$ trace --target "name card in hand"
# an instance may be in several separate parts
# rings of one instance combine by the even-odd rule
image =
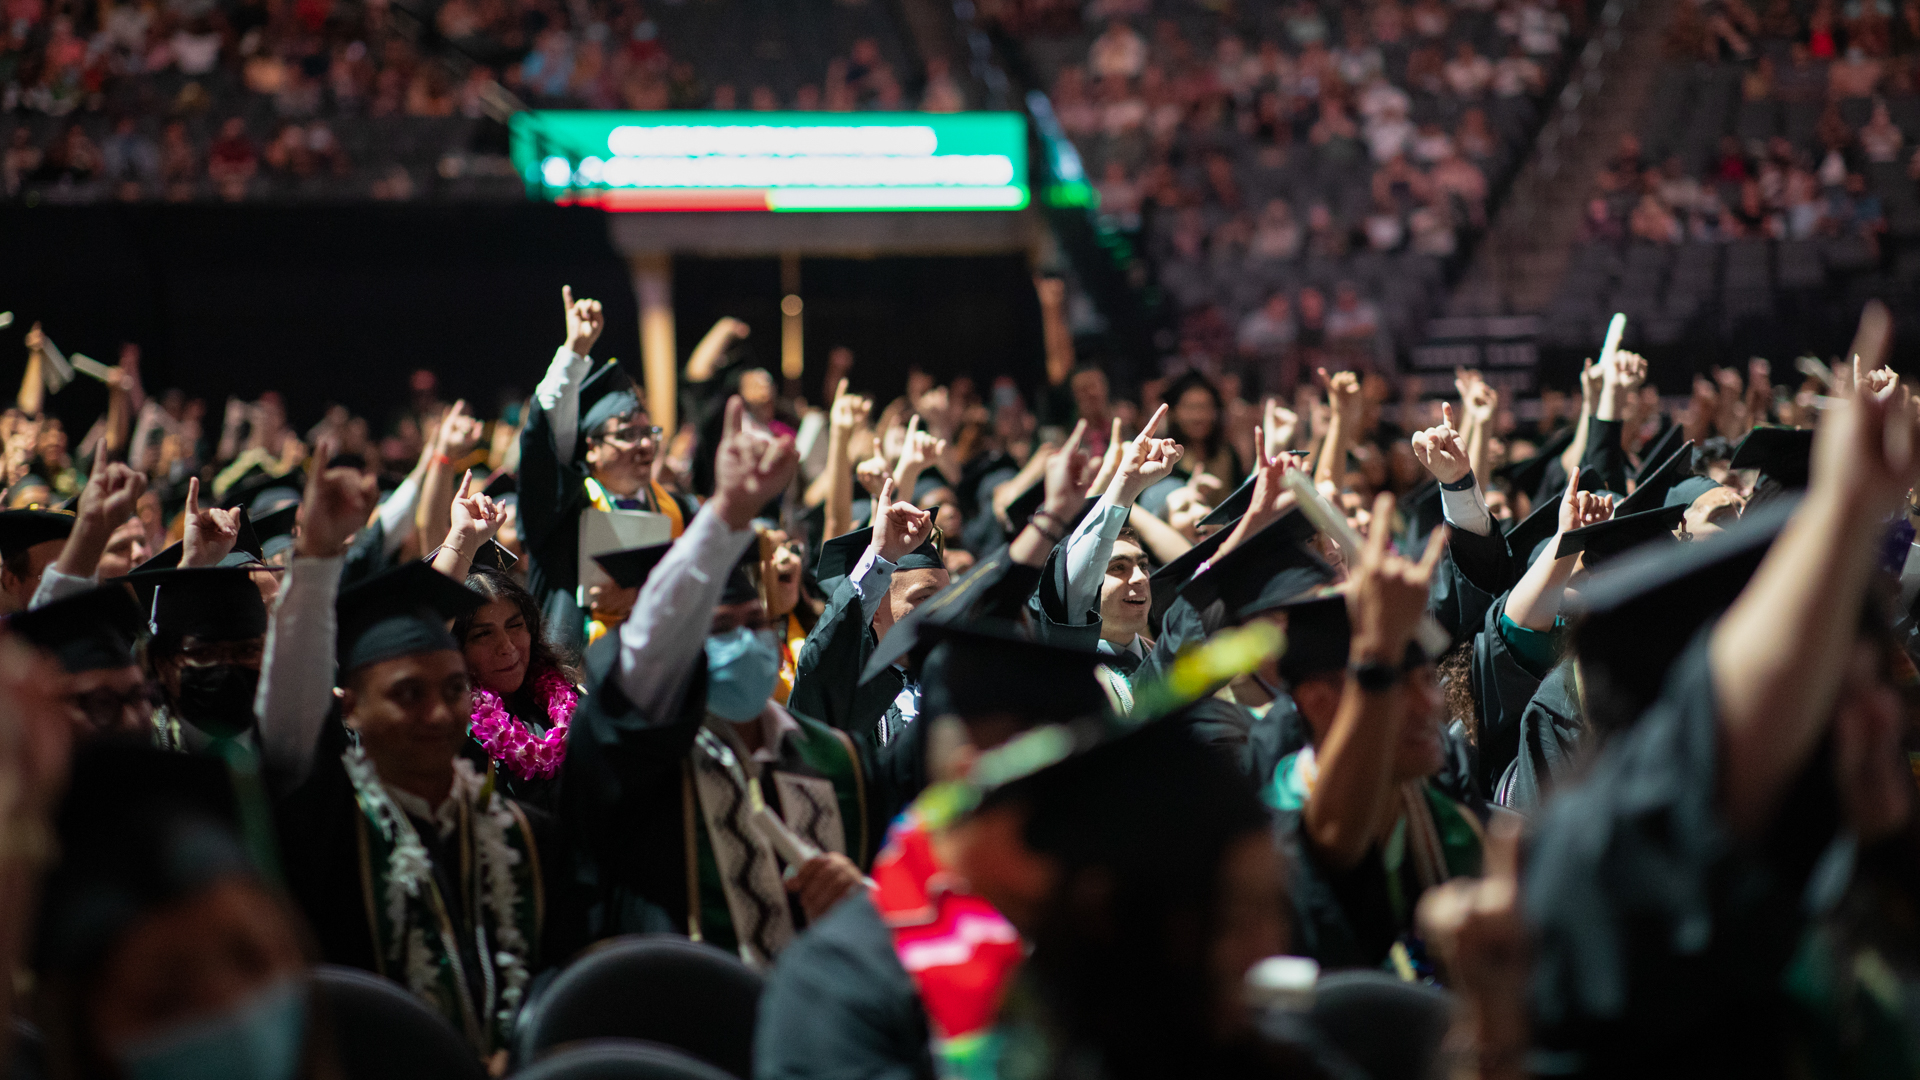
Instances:
[[[588,606],[588,590],[594,586],[613,587],[613,580],[594,560],[594,556],[627,549],[670,542],[673,538],[670,520],[664,515],[647,511],[627,510],[604,511],[588,508],[582,512],[578,549],[578,583],[576,600],[584,608]]]

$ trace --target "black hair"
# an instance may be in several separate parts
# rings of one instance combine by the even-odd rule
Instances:
[[[1173,381],[1162,396],[1162,401],[1169,406],[1166,435],[1175,439],[1188,449],[1185,459],[1196,465],[1210,464],[1225,441],[1226,408],[1223,396],[1213,382],[1199,372],[1190,371]],[[1216,410],[1216,417],[1212,432],[1205,439],[1196,439],[1180,428],[1177,413],[1179,401],[1193,388],[1201,388],[1211,397]]]
[[[536,688],[539,677],[550,670],[556,672],[571,685],[579,685],[582,676],[572,652],[551,640],[543,611],[534,596],[512,576],[489,568],[473,568],[464,583],[484,598],[486,603],[505,602],[512,604],[524,620],[530,635],[530,654],[525,676],[519,689],[505,698],[504,703],[513,715],[545,719],[545,705],[537,696]],[[455,618],[452,633],[463,649],[473,624],[474,613]]]

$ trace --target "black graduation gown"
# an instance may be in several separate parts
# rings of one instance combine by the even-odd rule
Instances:
[[[1829,751],[1815,753],[1762,836],[1744,842],[1729,832],[1718,805],[1719,775],[1717,708],[1706,647],[1710,631],[1702,631],[1671,668],[1661,696],[1634,726],[1610,739],[1581,784],[1563,787],[1541,815],[1525,861],[1521,894],[1535,932],[1532,1002],[1535,1045],[1555,1053],[1561,1074],[1600,1077],[1666,1075],[1755,1077],[1784,1075],[1793,1068],[1791,1011],[1781,985],[1783,972],[1807,925],[1805,896],[1816,867],[1838,827]]]
[[[1580,466],[1583,472],[1598,472],[1604,490],[1623,495],[1627,493],[1627,478],[1630,468],[1630,463],[1622,443],[1624,421],[1603,421],[1595,419],[1590,421],[1588,443]]]
[[[928,1021],[913,982],[899,960],[889,931],[870,899],[862,893],[848,898],[796,939],[779,958],[767,980],[760,1001],[754,1053],[754,1080],[933,1080]]]
[[[591,472],[578,445],[572,461],[560,462],[550,420],[545,410],[534,405],[520,437],[519,526],[526,556],[527,588],[541,604],[551,637],[576,651],[584,648],[584,615],[574,597],[579,581],[577,561],[581,512],[591,505],[585,484]],[[685,521],[690,522],[698,508],[692,500],[674,494]],[[584,431],[577,441],[584,442]]]
[[[1503,806],[1528,814],[1540,806],[1554,782],[1564,779],[1588,734],[1579,703],[1573,661],[1567,658],[1552,670],[1526,705],[1518,727],[1518,753],[1498,784]]]
[[[905,674],[892,666],[862,685],[860,677],[878,645],[878,636],[862,614],[862,605],[851,578],[841,578],[834,584],[827,604],[801,648],[788,707],[845,731],[863,745],[875,750],[886,742],[881,732],[898,733],[908,726],[894,701],[906,684]]]
[[[1478,633],[1474,635],[1470,670],[1471,688],[1478,711],[1479,726],[1474,752],[1473,775],[1483,791],[1491,793],[1515,760],[1520,745],[1523,716],[1542,685],[1542,677],[1516,656],[1499,630],[1508,593],[1504,593],[1483,613]]]
[[[376,972],[380,970],[362,882],[358,832],[359,811],[351,781],[340,758],[349,744],[336,709],[324,725],[310,774],[302,784],[277,798],[277,822],[288,890],[308,918],[324,961]],[[572,878],[573,853],[557,820],[535,807],[522,806],[537,845],[545,897],[545,918],[538,950],[530,967],[533,974],[564,963],[587,943],[584,901]],[[444,897],[464,895],[456,883],[454,859],[436,856],[433,865]],[[437,832],[432,823],[415,820],[414,826],[431,853],[438,853]],[[482,969],[473,956],[464,956],[464,968],[476,978]],[[470,931],[458,935],[463,953],[470,953],[475,945]]]

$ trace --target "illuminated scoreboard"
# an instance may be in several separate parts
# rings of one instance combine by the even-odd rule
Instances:
[[[536,198],[619,211],[890,211],[1019,210],[1029,205],[1026,121],[1020,113],[822,113],[535,111],[516,114],[511,121],[512,162]]]

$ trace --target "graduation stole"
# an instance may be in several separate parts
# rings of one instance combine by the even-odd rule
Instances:
[[[456,804],[462,865],[457,876],[469,893],[463,897],[442,896],[427,850],[409,818],[392,800],[362,750],[356,744],[342,758],[355,792],[362,891],[374,942],[378,973],[397,981],[460,1029],[483,1060],[507,1044],[530,978],[530,964],[538,945],[544,904],[537,851],[529,825],[517,806],[501,796],[464,758],[455,758],[453,797]],[[464,930],[454,922],[450,899],[475,922],[483,997],[475,1001],[459,945]]]
[[[932,827],[917,806],[906,811],[890,830],[888,845],[875,860],[872,875],[879,888],[871,896],[890,932],[897,956],[918,991],[932,1030],[932,1051],[942,1080],[988,1080],[995,1076],[1004,1036],[996,1024],[1002,1002],[1025,953],[1017,930],[985,900],[964,891],[939,862],[932,849]]]

